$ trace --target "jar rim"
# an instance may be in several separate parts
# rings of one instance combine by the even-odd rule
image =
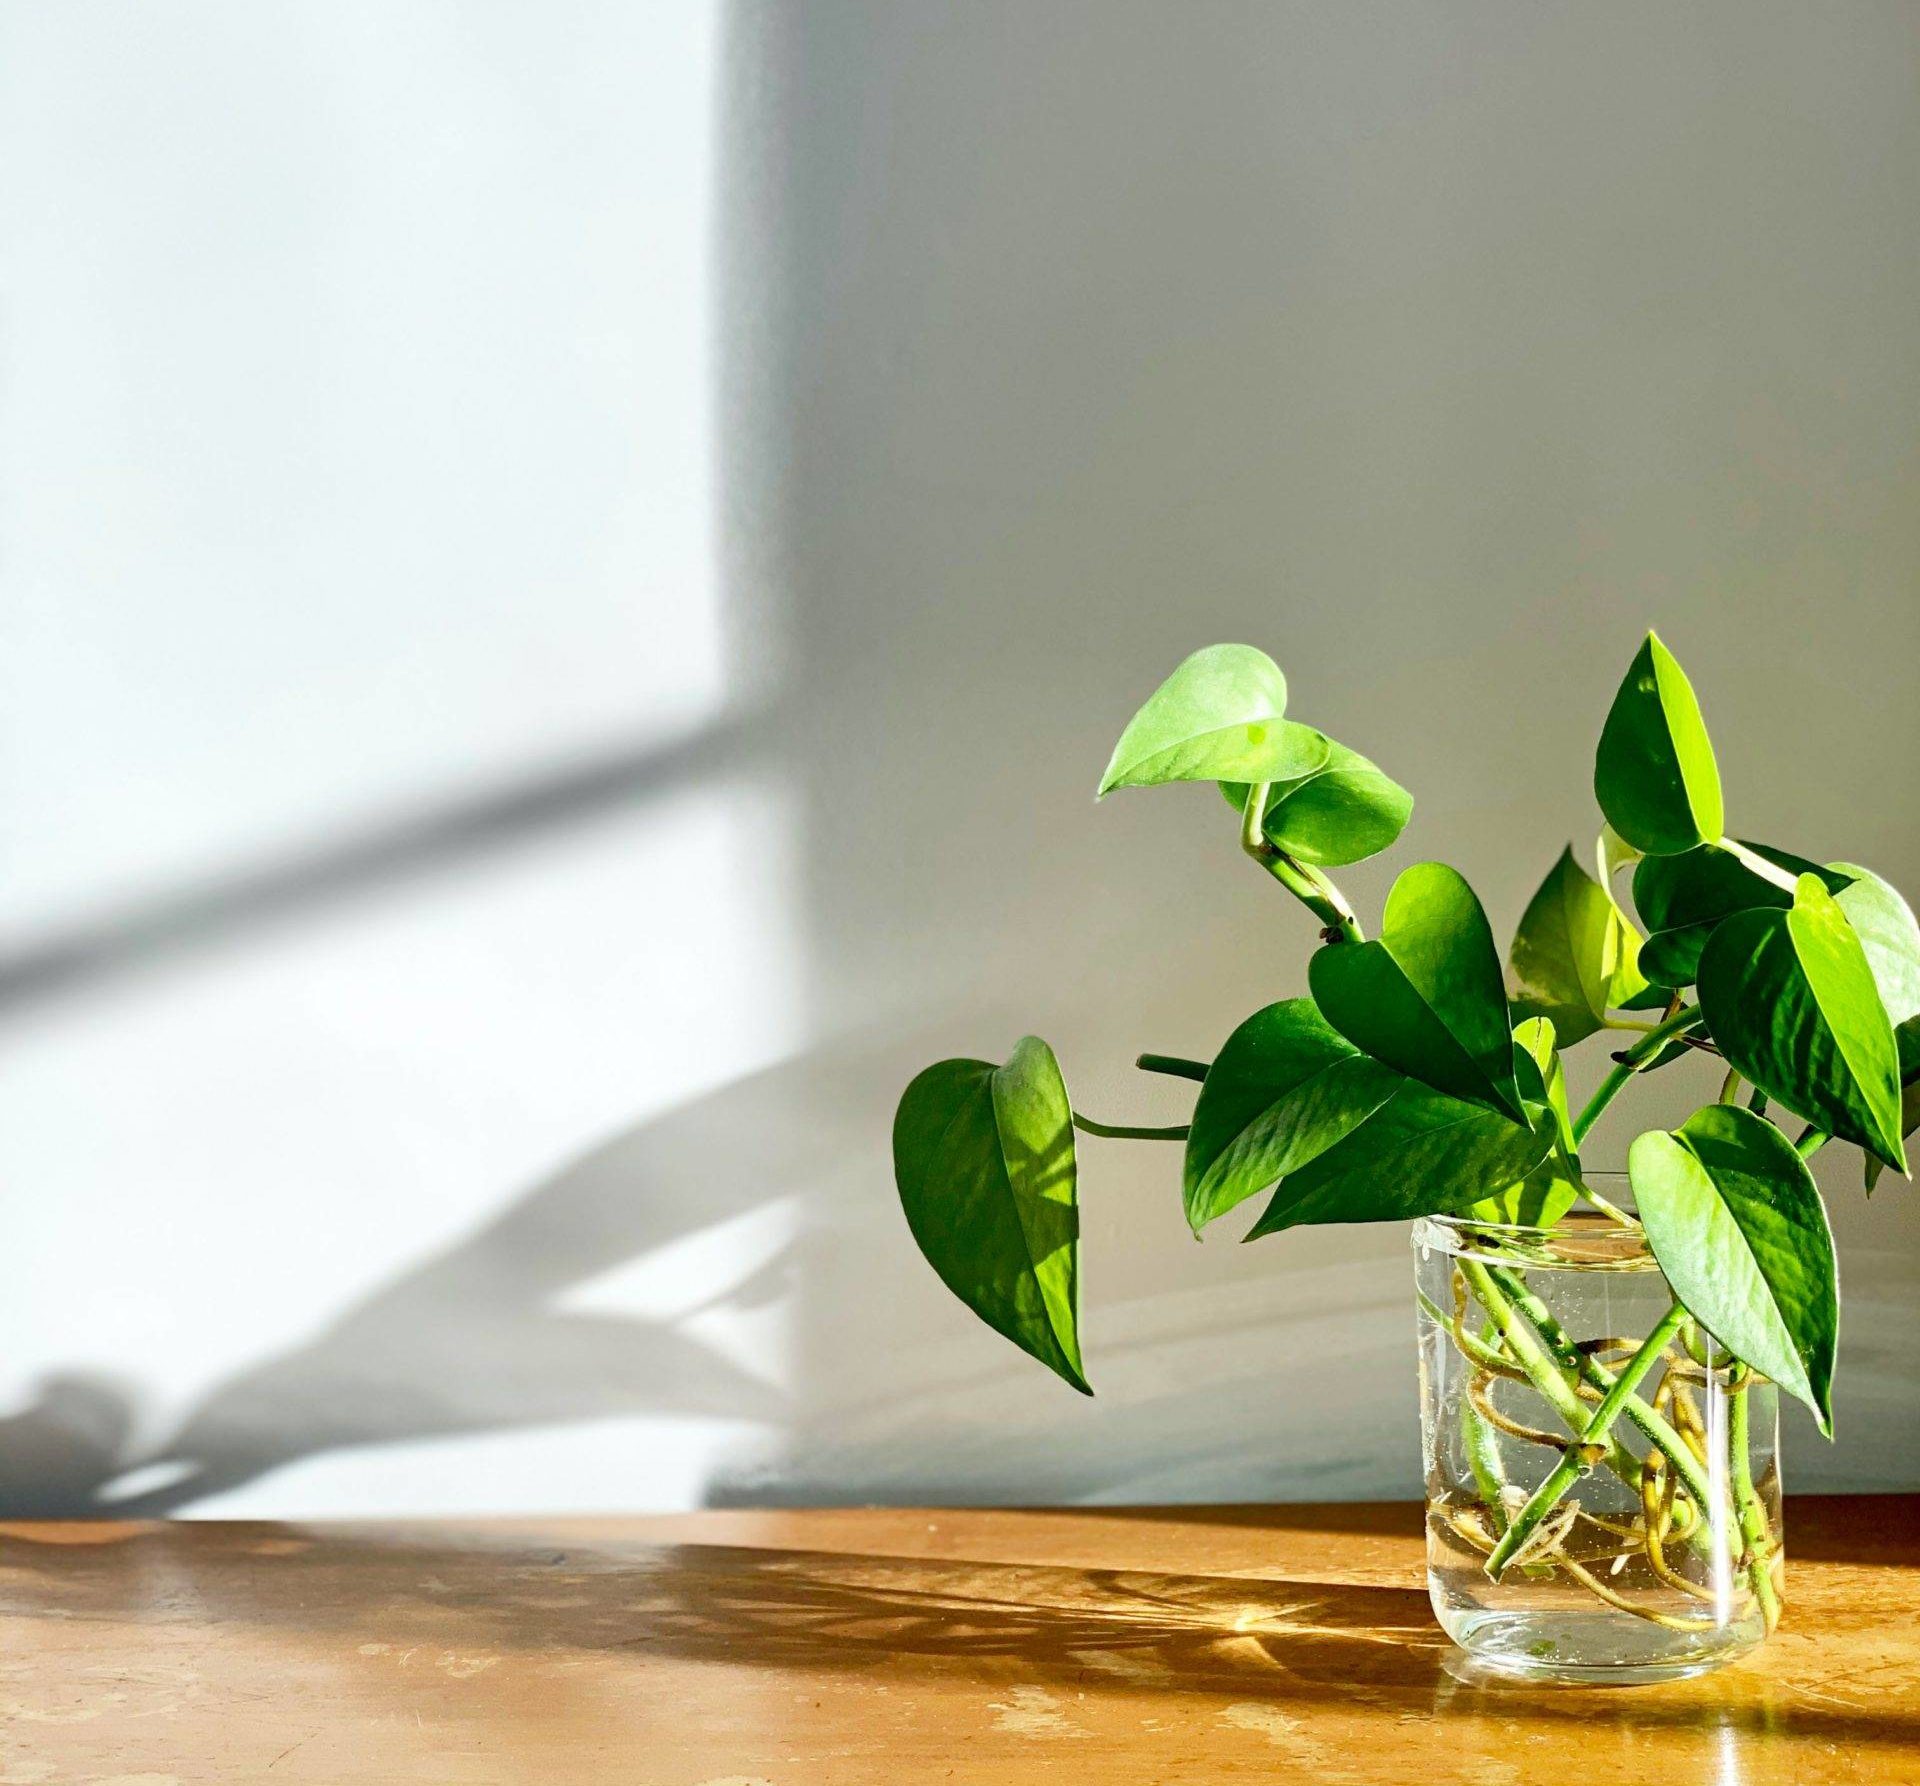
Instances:
[[[1410,1242],[1416,1251],[1430,1247],[1456,1256],[1484,1258],[1497,1262],[1530,1262],[1565,1269],[1657,1269],[1645,1232],[1638,1224],[1624,1225],[1598,1209],[1571,1209],[1550,1226],[1478,1220],[1463,1212],[1437,1213],[1415,1219]],[[1604,1180],[1626,1176],[1594,1173],[1585,1177]],[[1629,1203],[1622,1213],[1633,1214]]]

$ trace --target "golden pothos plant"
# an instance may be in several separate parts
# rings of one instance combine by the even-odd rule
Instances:
[[[1920,1117],[1920,930],[1904,898],[1866,867],[1815,861],[1729,835],[1718,764],[1689,678],[1658,637],[1648,634],[1619,688],[1599,738],[1593,786],[1605,823],[1588,859],[1563,851],[1527,907],[1504,965],[1481,902],[1458,871],[1420,862],[1398,876],[1371,939],[1328,871],[1374,856],[1397,840],[1413,808],[1410,794],[1367,758],[1288,716],[1288,684],[1273,658],[1246,644],[1208,646],[1183,662],[1125,725],[1097,791],[1212,781],[1225,797],[1241,849],[1319,921],[1303,992],[1246,1017],[1208,1063],[1144,1053],[1140,1068],[1198,1082],[1191,1121],[1172,1127],[1103,1124],[1074,1109],[1052,1049],[1028,1036],[1003,1060],[947,1059],[918,1074],[901,1097],[892,1135],[897,1184],[914,1238],[944,1283],[989,1324],[1087,1394],[1080,1344],[1076,1135],[1182,1142],[1184,1212],[1195,1233],[1259,1194],[1269,1195],[1247,1239],[1306,1224],[1401,1220],[1442,1213],[1549,1228],[1582,1199],[1621,1224],[1638,1224],[1676,1296],[1671,1324],[1695,1323],[1735,1357],[1805,1402],[1829,1433],[1840,1299],[1828,1215],[1806,1160],[1831,1140],[1862,1150],[1869,1190],[1883,1165],[1907,1172],[1904,1142]],[[1628,1150],[1632,1214],[1587,1184],[1580,1151],[1596,1121],[1626,1087],[1691,1051],[1721,1057],[1722,1092],[1677,1128],[1641,1133]],[[1569,1110],[1561,1052],[1603,1038],[1616,1046],[1609,1071],[1581,1110]],[[1556,1471],[1508,1525],[1487,1566],[1496,1576],[1569,1485]],[[1586,1439],[1603,1446],[1610,1420],[1635,1413],[1636,1360],[1623,1366]],[[1641,1350],[1648,1364],[1674,1335],[1657,1331]],[[1631,913],[1619,893],[1631,868]]]

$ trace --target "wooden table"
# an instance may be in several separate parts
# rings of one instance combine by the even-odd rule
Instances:
[[[1798,1500],[1789,1507],[1790,1611],[1780,1634],[1755,1658],[1691,1682],[1637,1689],[1467,1688],[1450,1679],[1422,1586],[1419,1514],[1408,1506],[1113,1510],[719,1512],[663,1518],[314,1527],[217,1523],[0,1526],[0,1782],[178,1786],[210,1781],[677,1786],[1064,1781],[1116,1786],[1253,1779],[1530,1786],[1530,1782],[1737,1786],[1743,1782],[1920,1781],[1920,1496]]]

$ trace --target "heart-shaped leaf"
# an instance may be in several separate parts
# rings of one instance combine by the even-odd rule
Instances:
[[[1055,1057],[1043,1040],[1027,1036],[1002,1066],[969,1058],[941,1061],[916,1076],[902,1096],[893,1127],[895,1176],[908,1224],[921,1251],[949,1289],[994,1328],[1084,1393],[1092,1394],[1083,1373],[1077,1334],[1078,1287],[1076,1167],[1070,1103]]]
[[[1550,1018],[1561,1041],[1570,1047],[1604,1027],[1606,1012],[1639,992],[1647,983],[1638,970],[1639,938],[1621,914],[1609,892],[1582,869],[1567,848],[1532,899],[1521,920],[1509,958],[1515,978],[1514,1008],[1524,1015]]]
[[[1839,1317],[1839,1297],[1831,1233],[1822,1199],[1806,1164],[1786,1137],[1766,1119],[1736,1105],[1713,1104],[1695,1113],[1678,1131],[1643,1133],[1629,1149],[1629,1170],[1638,1210],[1654,1255],[1679,1299],[1726,1349],[1807,1403],[1825,1432],[1832,1432],[1831,1388]]]
[[[1543,1105],[1531,1108],[1524,1127],[1478,1104],[1465,1103],[1410,1078],[1352,1133],[1303,1168],[1284,1177],[1247,1239],[1295,1226],[1408,1219],[1465,1208],[1526,1178],[1547,1155],[1554,1141],[1554,1117]]]
[[[1445,864],[1426,863],[1407,868],[1396,881],[1387,899],[1379,941],[1323,947],[1310,959],[1309,980],[1315,1002],[1331,1025],[1371,1057],[1454,1097],[1487,1104],[1516,1121],[1524,1121],[1515,1079],[1507,1000],[1499,956],[1483,908],[1462,876]]]
[[[1328,741],[1313,729],[1285,722],[1286,681],[1278,665],[1263,652],[1247,645],[1223,644],[1204,648],[1185,660],[1136,713],[1123,732],[1097,790],[1100,798],[1120,786],[1149,786],[1182,780],[1272,782],[1308,774],[1327,758]]]
[[[1404,828],[1412,811],[1412,796],[1366,758],[1333,740],[1326,740],[1326,759],[1311,771],[1271,784],[1264,817],[1265,836],[1295,859],[1321,867],[1338,867],[1361,861],[1391,846]],[[1237,811],[1245,811],[1247,783],[1222,783],[1222,793]]]
[[[1194,1231],[1318,1156],[1353,1130],[1399,1089],[1403,1077],[1361,1053],[1328,1025],[1309,998],[1274,1003],[1250,1017],[1233,1032],[1210,1067],[1193,1112],[1184,1160],[1184,1199],[1187,1218]]]
[[[1717,845],[1704,845],[1678,855],[1645,857],[1636,869],[1633,881],[1633,902],[1649,933],[1640,950],[1639,966],[1650,980],[1678,988],[1695,982],[1700,952],[1716,924],[1734,912],[1762,907],[1787,908],[1793,896]],[[1837,894],[1849,878],[1787,852],[1749,843],[1745,847],[1794,876],[1814,872]]]
[[[1595,794],[1608,821],[1623,840],[1648,855],[1676,854],[1721,837],[1724,820],[1721,784],[1712,749],[1692,687],[1683,670],[1656,635],[1649,633],[1618,691],[1602,731],[1596,759]]]
[[[1762,908],[1734,913],[1715,927],[1701,955],[1697,989],[1709,1031],[1730,1065],[1771,1098],[1830,1133],[1858,1143],[1904,1174],[1897,1042],[1864,949],[1840,905],[1818,877],[1801,875],[1791,909]]]

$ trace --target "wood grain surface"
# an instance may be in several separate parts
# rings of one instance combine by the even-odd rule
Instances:
[[[1694,1681],[1635,1689],[1471,1688],[1451,1679],[1424,1594],[1419,1512],[1407,1506],[990,1511],[932,1510],[731,1511],[658,1518],[312,1527],[225,1523],[0,1526],[0,1782],[180,1786],[226,1781],[667,1786],[863,1786],[867,1782],[1211,1782],[1251,1778],[1510,1786],[1604,1778],[1611,1786],[1920,1781],[1920,1496],[1793,1501],[1789,1504],[1789,1617],[1757,1656]]]

